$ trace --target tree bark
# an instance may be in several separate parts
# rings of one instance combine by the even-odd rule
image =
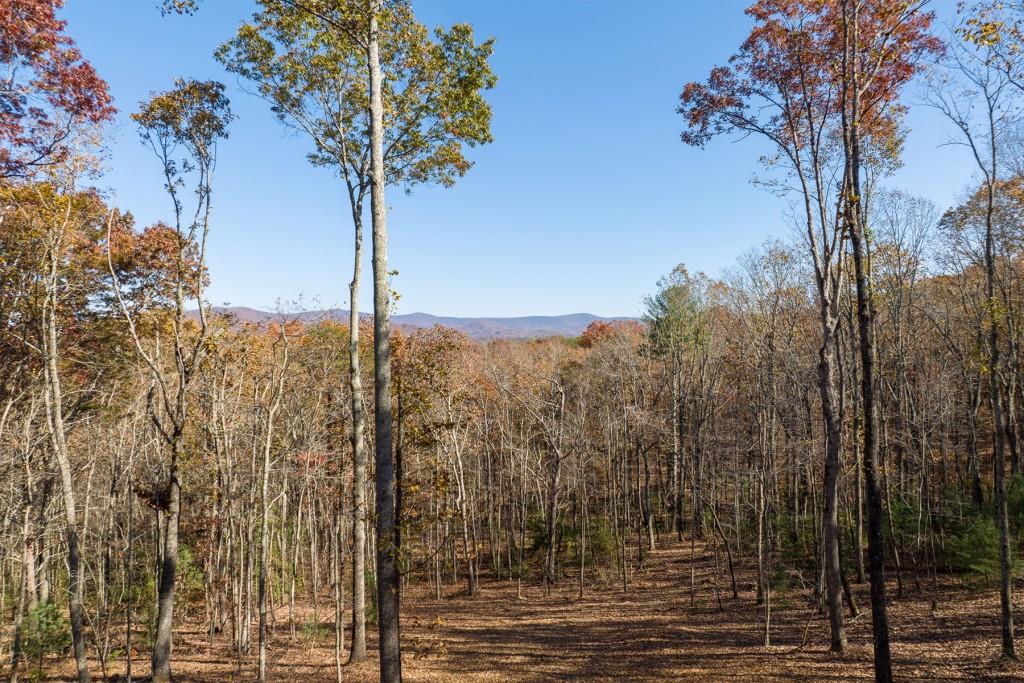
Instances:
[[[838,419],[834,371],[835,349],[834,324],[826,319],[823,328],[824,337],[819,353],[819,384],[825,428],[824,510],[822,520],[822,533],[826,597],[831,633],[830,649],[835,652],[844,652],[847,643],[842,608],[842,591],[839,549],[838,510],[838,480],[840,471],[841,426]],[[821,306],[825,309],[829,305],[823,302]],[[823,315],[828,316],[827,310]]]
[[[349,337],[349,385],[351,396],[353,465],[354,469],[353,490],[353,545],[352,549],[353,591],[353,636],[349,659],[353,662],[366,660],[366,594],[365,590],[366,558],[366,487],[367,481],[365,437],[365,412],[362,391],[361,363],[359,353],[359,319],[358,304],[362,267],[362,218],[354,207],[353,216],[355,233],[353,275],[350,285]]]
[[[46,299],[44,305],[42,339],[44,382],[44,400],[51,444],[59,469],[65,513],[65,530],[68,553],[67,559],[69,571],[68,594],[73,649],[76,665],[76,678],[79,683],[87,683],[90,679],[83,631],[83,615],[80,548],[73,475],[65,432],[63,397],[58,366],[58,348],[57,317],[59,281],[60,243],[64,227],[60,227],[51,236],[49,247],[49,269],[46,285]]]
[[[398,683],[402,680],[399,618],[400,607],[396,524],[390,360],[390,291],[387,264],[387,208],[385,202],[386,173],[383,154],[383,79],[379,50],[379,21],[383,0],[370,0],[370,25],[368,49],[371,123],[371,164],[372,180],[371,203],[373,247],[374,307],[375,410],[376,520],[377,544],[376,552],[380,666],[380,683]]]
[[[842,116],[846,172],[844,206],[844,217],[854,256],[858,325],[861,361],[861,390],[864,415],[863,462],[868,518],[868,557],[874,650],[874,671],[876,683],[892,682],[892,672],[885,581],[882,495],[878,477],[878,462],[879,450],[877,438],[878,414],[875,400],[874,337],[874,316],[867,250],[863,228],[863,216],[860,181],[860,139],[859,124],[860,112],[858,59],[860,48],[857,3],[843,0],[844,39],[842,97]]]

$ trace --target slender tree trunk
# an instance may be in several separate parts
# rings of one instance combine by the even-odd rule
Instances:
[[[964,378],[971,387],[968,393],[970,404],[968,408],[968,449],[969,455],[968,468],[971,481],[972,499],[975,509],[980,512],[984,504],[984,496],[981,477],[981,469],[978,445],[978,413],[981,401],[982,390],[975,382],[971,382],[969,377]]]
[[[66,437],[63,407],[63,396],[58,366],[58,343],[57,324],[59,247],[60,237],[55,234],[49,247],[49,274],[46,285],[46,301],[44,305],[42,338],[44,381],[44,400],[51,444],[58,466],[65,512],[67,555],[69,572],[68,591],[73,650],[76,664],[76,675],[78,683],[87,683],[90,679],[83,631],[84,611],[82,601],[81,563],[77,514],[73,477]]]
[[[858,13],[857,3],[843,0],[844,35],[842,109],[846,174],[844,205],[844,216],[854,255],[861,364],[861,390],[864,414],[864,436],[863,459],[868,519],[868,557],[874,650],[874,671],[876,683],[892,682],[892,672],[885,581],[882,495],[878,477],[879,448],[877,438],[878,414],[875,399],[875,390],[873,309],[867,249],[865,241],[860,180],[860,134],[859,65],[857,61],[860,54]]]
[[[178,457],[180,446],[180,435],[176,435],[171,445],[171,456],[168,480],[168,498],[167,509],[163,517],[163,527],[162,560],[160,564],[158,586],[158,610],[155,639],[152,654],[152,683],[172,683],[171,658],[176,574],[178,559],[178,541],[180,506],[180,488],[178,468]]]
[[[267,664],[267,636],[268,624],[267,587],[270,558],[270,534],[269,525],[270,517],[269,490],[272,444],[275,417],[279,409],[284,389],[284,381],[288,366],[287,340],[282,326],[281,341],[285,344],[282,364],[271,376],[271,384],[268,388],[270,395],[270,403],[267,407],[264,435],[260,488],[260,560],[258,580],[258,683],[265,683]]]
[[[268,432],[266,441],[267,447],[264,454],[263,469],[261,480],[260,544],[260,562],[258,580],[258,670],[257,677],[259,683],[265,683],[266,679],[267,651],[267,567],[270,557],[267,526],[269,519],[269,507],[268,492],[270,460],[270,448],[269,419],[268,422]]]
[[[126,590],[125,597],[125,674],[126,683],[132,683],[132,649],[133,607],[132,590]],[[125,585],[132,587],[134,575],[133,566],[133,555],[134,541],[133,537],[134,505],[131,494],[127,498],[128,515],[126,531],[127,540],[125,558]],[[132,481],[131,458],[128,467],[128,492],[133,490]]]
[[[826,321],[819,361],[819,381],[826,432],[826,451],[824,479],[824,510],[822,520],[822,536],[826,597],[831,633],[831,651],[842,652],[846,649],[846,636],[842,608],[842,591],[839,549],[838,510],[838,480],[841,466],[840,455],[840,426],[836,408],[834,369],[835,350],[834,325]]]
[[[556,580],[557,549],[556,545],[558,506],[558,494],[560,486],[561,464],[561,457],[556,451],[551,454],[552,459],[549,466],[548,487],[545,514],[545,529],[547,536],[547,544],[545,556],[545,586],[550,589]]]
[[[30,564],[34,565],[34,557],[26,552],[23,556],[23,567],[21,581],[21,589],[18,605],[14,617],[11,650],[11,667],[8,677],[8,683],[17,683],[20,664],[23,659],[22,626],[24,615],[26,611],[29,595],[34,593],[35,589],[34,584],[30,582],[30,574],[28,568]],[[31,527],[31,511],[30,506],[25,506],[23,526],[25,538],[28,538]]]
[[[335,664],[336,682],[341,683],[344,677],[342,657],[345,645],[344,622],[344,595],[343,574],[344,560],[341,539],[342,532],[340,511],[336,508],[333,517],[331,540],[332,574],[332,582],[335,607],[334,623],[335,639],[334,654]]]
[[[997,527],[999,531],[1001,637],[1003,658],[1015,658],[1014,626],[1012,610],[1012,568],[1006,484],[1005,479],[1004,426],[1003,408],[1000,387],[1000,370],[999,325],[996,318],[998,307],[995,289],[996,276],[994,234],[996,178],[996,142],[994,138],[991,143],[992,155],[990,168],[987,175],[987,192],[985,248],[986,294],[987,302],[988,388],[993,417],[993,456],[995,511]],[[990,122],[993,115],[990,109]]]
[[[853,442],[855,478],[854,542],[855,562],[857,577],[857,583],[862,584],[865,580],[864,545],[864,460],[861,447],[862,443],[858,438],[861,428],[861,398],[860,393],[855,391],[853,402]],[[851,314],[849,322],[849,330],[851,340],[854,332]],[[855,361],[853,359],[851,371],[855,379],[857,375]],[[855,352],[851,343],[851,353]]]
[[[685,481],[685,470],[686,464],[684,451],[685,447],[685,404],[681,384],[680,370],[677,366],[680,362],[673,356],[672,400],[673,418],[673,433],[674,479],[673,483],[674,495],[673,514],[674,524],[677,534],[677,540],[683,541]]]
[[[390,360],[390,290],[387,266],[387,236],[385,192],[386,173],[383,152],[383,79],[379,50],[379,21],[383,0],[370,0],[370,31],[368,49],[370,81],[371,144],[374,304],[375,411],[376,517],[377,546],[376,551],[380,664],[380,683],[398,683],[402,680],[399,617],[400,607],[395,498]]]
[[[359,209],[354,209],[353,216],[355,231],[353,278],[350,284],[349,341],[349,384],[351,396],[352,426],[352,447],[354,468],[353,491],[353,546],[352,550],[353,586],[353,636],[349,659],[353,662],[365,660],[367,655],[366,646],[366,522],[367,518],[366,501],[367,469],[365,439],[365,413],[362,392],[361,363],[359,353],[359,320],[358,303],[362,266],[362,218],[358,213]]]

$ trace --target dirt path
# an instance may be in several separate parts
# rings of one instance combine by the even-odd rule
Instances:
[[[755,606],[750,567],[738,570],[739,600],[733,599],[725,572],[718,582],[722,608],[715,594],[713,557],[699,548],[695,569],[696,596],[691,606],[689,545],[672,543],[650,555],[644,569],[636,572],[626,594],[619,585],[592,586],[581,601],[571,577],[548,596],[539,587],[524,588],[524,600],[517,599],[515,583],[484,580],[480,596],[470,599],[458,594],[438,600],[416,591],[405,596],[403,618],[405,681],[633,681],[684,680],[707,681],[843,681],[872,679],[867,586],[854,586],[863,613],[849,624],[850,651],[839,658],[827,650],[827,621],[809,610],[806,591],[796,590],[776,596],[772,619],[772,646],[763,647],[763,609]],[[892,605],[891,618],[897,680],[960,681],[1024,681],[1024,667],[997,663],[998,643],[997,597],[993,591],[968,591],[949,581],[937,589],[926,586]],[[333,631],[329,626],[320,637],[306,632],[291,643],[283,627],[271,646],[270,681],[334,682]],[[181,682],[253,681],[252,661],[245,661],[240,672],[234,656],[222,645],[209,646],[195,633],[182,633],[176,645],[176,671]],[[374,681],[377,677],[375,661],[345,667],[345,681]],[[808,642],[801,647],[806,628]]]

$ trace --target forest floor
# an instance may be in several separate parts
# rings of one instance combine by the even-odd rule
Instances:
[[[635,571],[626,594],[617,582],[590,585],[582,600],[571,574],[547,595],[541,586],[525,586],[520,600],[515,582],[484,578],[479,595],[470,599],[455,585],[439,600],[418,587],[405,593],[403,609],[403,677],[408,683],[450,681],[636,681],[679,680],[712,681],[851,681],[872,679],[870,616],[866,584],[852,586],[862,614],[848,622],[848,652],[838,656],[828,652],[828,621],[810,608],[807,591],[798,587],[773,597],[770,646],[764,647],[764,609],[755,605],[753,567],[737,567],[738,600],[733,598],[725,565],[716,573],[713,552],[699,545],[692,564],[689,543],[670,542],[648,555],[643,568]],[[995,590],[966,588],[957,577],[941,576],[936,581],[922,579],[920,589],[908,579],[903,599],[889,601],[896,680],[961,681],[1024,681],[1024,664],[999,661],[998,598]],[[324,623],[320,630],[300,626],[294,640],[290,639],[285,618],[278,617],[278,629],[269,649],[268,681],[331,682],[335,677],[330,603],[321,606]],[[177,681],[203,683],[255,680],[254,656],[247,657],[241,667],[225,642],[210,644],[197,629],[176,633],[175,668]],[[374,629],[369,628],[371,659],[343,668],[345,681],[377,681]],[[141,657],[134,670],[142,675],[148,663]],[[695,595],[691,604],[691,563],[695,573]]]

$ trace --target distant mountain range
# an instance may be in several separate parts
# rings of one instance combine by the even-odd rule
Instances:
[[[459,330],[476,339],[512,338],[517,339],[541,338],[555,336],[579,336],[593,321],[633,320],[626,317],[602,317],[587,313],[579,313],[551,316],[500,317],[462,317],[440,316],[424,313],[395,314],[392,318],[393,324],[400,329],[430,328],[436,325],[441,325]],[[241,321],[259,323],[271,321],[278,318],[278,314],[246,307],[214,307],[215,312],[231,314]],[[325,309],[286,314],[286,318],[312,323],[329,319],[348,322],[349,311],[342,309]]]

